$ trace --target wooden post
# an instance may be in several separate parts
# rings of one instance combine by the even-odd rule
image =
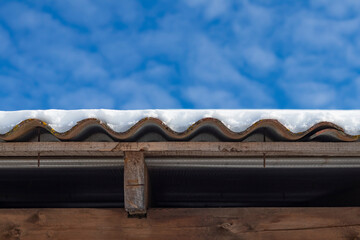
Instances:
[[[134,151],[125,152],[124,167],[124,199],[125,209],[131,217],[132,216],[145,217],[146,215],[148,204],[148,176],[146,164],[144,158],[144,154],[141,152]]]

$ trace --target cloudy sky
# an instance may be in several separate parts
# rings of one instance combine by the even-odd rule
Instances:
[[[114,1],[68,0],[2,1],[0,3],[0,110],[41,109],[55,108],[62,109],[97,108],[124,109],[171,108],[284,108],[358,109],[360,104],[360,0],[331,0],[293,1],[263,0],[243,1],[219,0],[145,1],[125,0]]]

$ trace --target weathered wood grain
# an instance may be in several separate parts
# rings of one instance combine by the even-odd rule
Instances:
[[[124,200],[125,210],[131,215],[146,215],[146,212],[148,204],[148,176],[147,169],[143,152],[125,152],[124,165]]]
[[[155,239],[159,240],[176,239],[184,239],[188,240],[195,239],[203,240],[214,239],[286,239],[290,240],[323,239],[329,240],[336,239],[354,240],[360,238],[360,208],[232,208],[202,209],[183,209],[149,209],[146,219],[128,218],[126,211],[122,209],[0,209],[0,240],[43,240],[47,239],[60,240],[84,240],[143,239]]]
[[[360,142],[263,142],[118,142],[24,142],[11,143],[8,142],[4,143],[0,143],[0,156],[38,156],[38,152],[42,156],[123,156],[125,151],[138,151],[142,152],[147,156],[197,156],[201,157],[212,156],[265,156],[303,156],[340,156],[344,157],[349,156],[360,156]]]

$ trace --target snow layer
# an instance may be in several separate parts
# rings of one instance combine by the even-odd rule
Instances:
[[[140,120],[147,117],[151,117],[160,119],[168,126],[175,131],[180,132],[185,131],[190,125],[203,118],[209,117],[218,119],[231,130],[235,132],[239,132],[243,131],[259,120],[266,119],[276,119],[291,131],[295,133],[304,131],[311,127],[315,124],[324,121],[331,122],[343,128],[346,133],[353,135],[360,135],[360,110],[115,110],[97,109],[87,110],[35,110],[13,111],[0,111],[0,133],[3,134],[11,130],[17,124],[26,119],[39,119],[49,124],[56,132],[64,132],[76,125],[78,121],[88,118],[95,118],[105,123],[115,131],[120,132],[126,131]]]

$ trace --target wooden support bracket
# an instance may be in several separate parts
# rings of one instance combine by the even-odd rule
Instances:
[[[148,205],[148,178],[147,167],[144,158],[144,154],[141,152],[134,151],[125,152],[124,165],[124,192],[125,210],[128,212],[129,216],[135,216],[142,217],[146,216],[147,209]]]

